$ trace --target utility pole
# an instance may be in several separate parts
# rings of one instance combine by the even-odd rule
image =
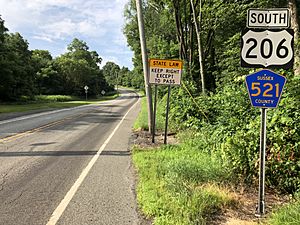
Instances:
[[[146,42],[144,30],[144,23],[142,15],[142,4],[141,0],[136,0],[137,14],[138,24],[140,37],[141,49],[144,75],[145,89],[147,99],[148,119],[148,125],[151,135],[152,133],[153,116],[152,99],[151,88],[148,81],[150,81],[149,80],[148,59],[146,46]]]

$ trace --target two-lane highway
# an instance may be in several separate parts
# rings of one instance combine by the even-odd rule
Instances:
[[[0,122],[0,224],[6,225],[73,224],[96,224],[115,225],[120,224],[127,225],[139,224],[136,202],[133,189],[134,183],[130,154],[128,147],[132,125],[139,111],[139,102],[137,94],[131,91],[122,90],[122,96],[115,100],[104,102],[100,104],[42,113],[6,120]]]

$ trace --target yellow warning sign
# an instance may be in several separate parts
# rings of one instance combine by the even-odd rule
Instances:
[[[150,73],[149,82],[150,84],[169,85],[180,85],[181,81],[181,77],[183,62],[180,60],[168,60],[154,59],[150,59],[149,64]]]

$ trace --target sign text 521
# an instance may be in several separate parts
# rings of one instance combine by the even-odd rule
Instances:
[[[265,83],[263,84],[259,82],[253,82],[251,85],[251,90],[255,92],[253,92],[252,91],[251,96],[256,97],[256,96],[260,96],[262,92],[262,97],[268,97],[272,98],[273,97],[277,97],[277,99],[280,95],[280,88],[279,83],[274,84],[270,83]],[[274,87],[275,85],[275,89]],[[274,92],[275,90],[275,94]]]

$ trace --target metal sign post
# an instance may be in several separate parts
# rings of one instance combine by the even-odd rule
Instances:
[[[167,144],[167,138],[168,126],[168,122],[169,106],[170,98],[171,88],[172,87],[168,86],[168,93],[167,100],[166,113],[165,128],[164,143],[165,144]]]
[[[261,111],[261,123],[260,142],[260,160],[259,179],[259,184],[258,205],[256,215],[260,217],[264,215],[265,213],[265,166],[266,146],[266,120],[267,110],[266,108],[262,108]]]
[[[155,143],[155,134],[156,120],[156,116],[157,100],[157,85],[155,85],[155,89],[154,102],[153,116],[153,120],[152,131],[153,131],[152,134],[152,143]]]
[[[268,108],[276,108],[279,103],[283,88],[286,82],[286,78],[269,70],[264,69],[252,74],[248,75],[246,78],[246,84],[250,100],[253,107],[257,107],[261,108],[261,120],[260,143],[260,157],[259,178],[258,205],[256,215],[262,217],[265,213],[265,168],[266,146],[266,117]]]

